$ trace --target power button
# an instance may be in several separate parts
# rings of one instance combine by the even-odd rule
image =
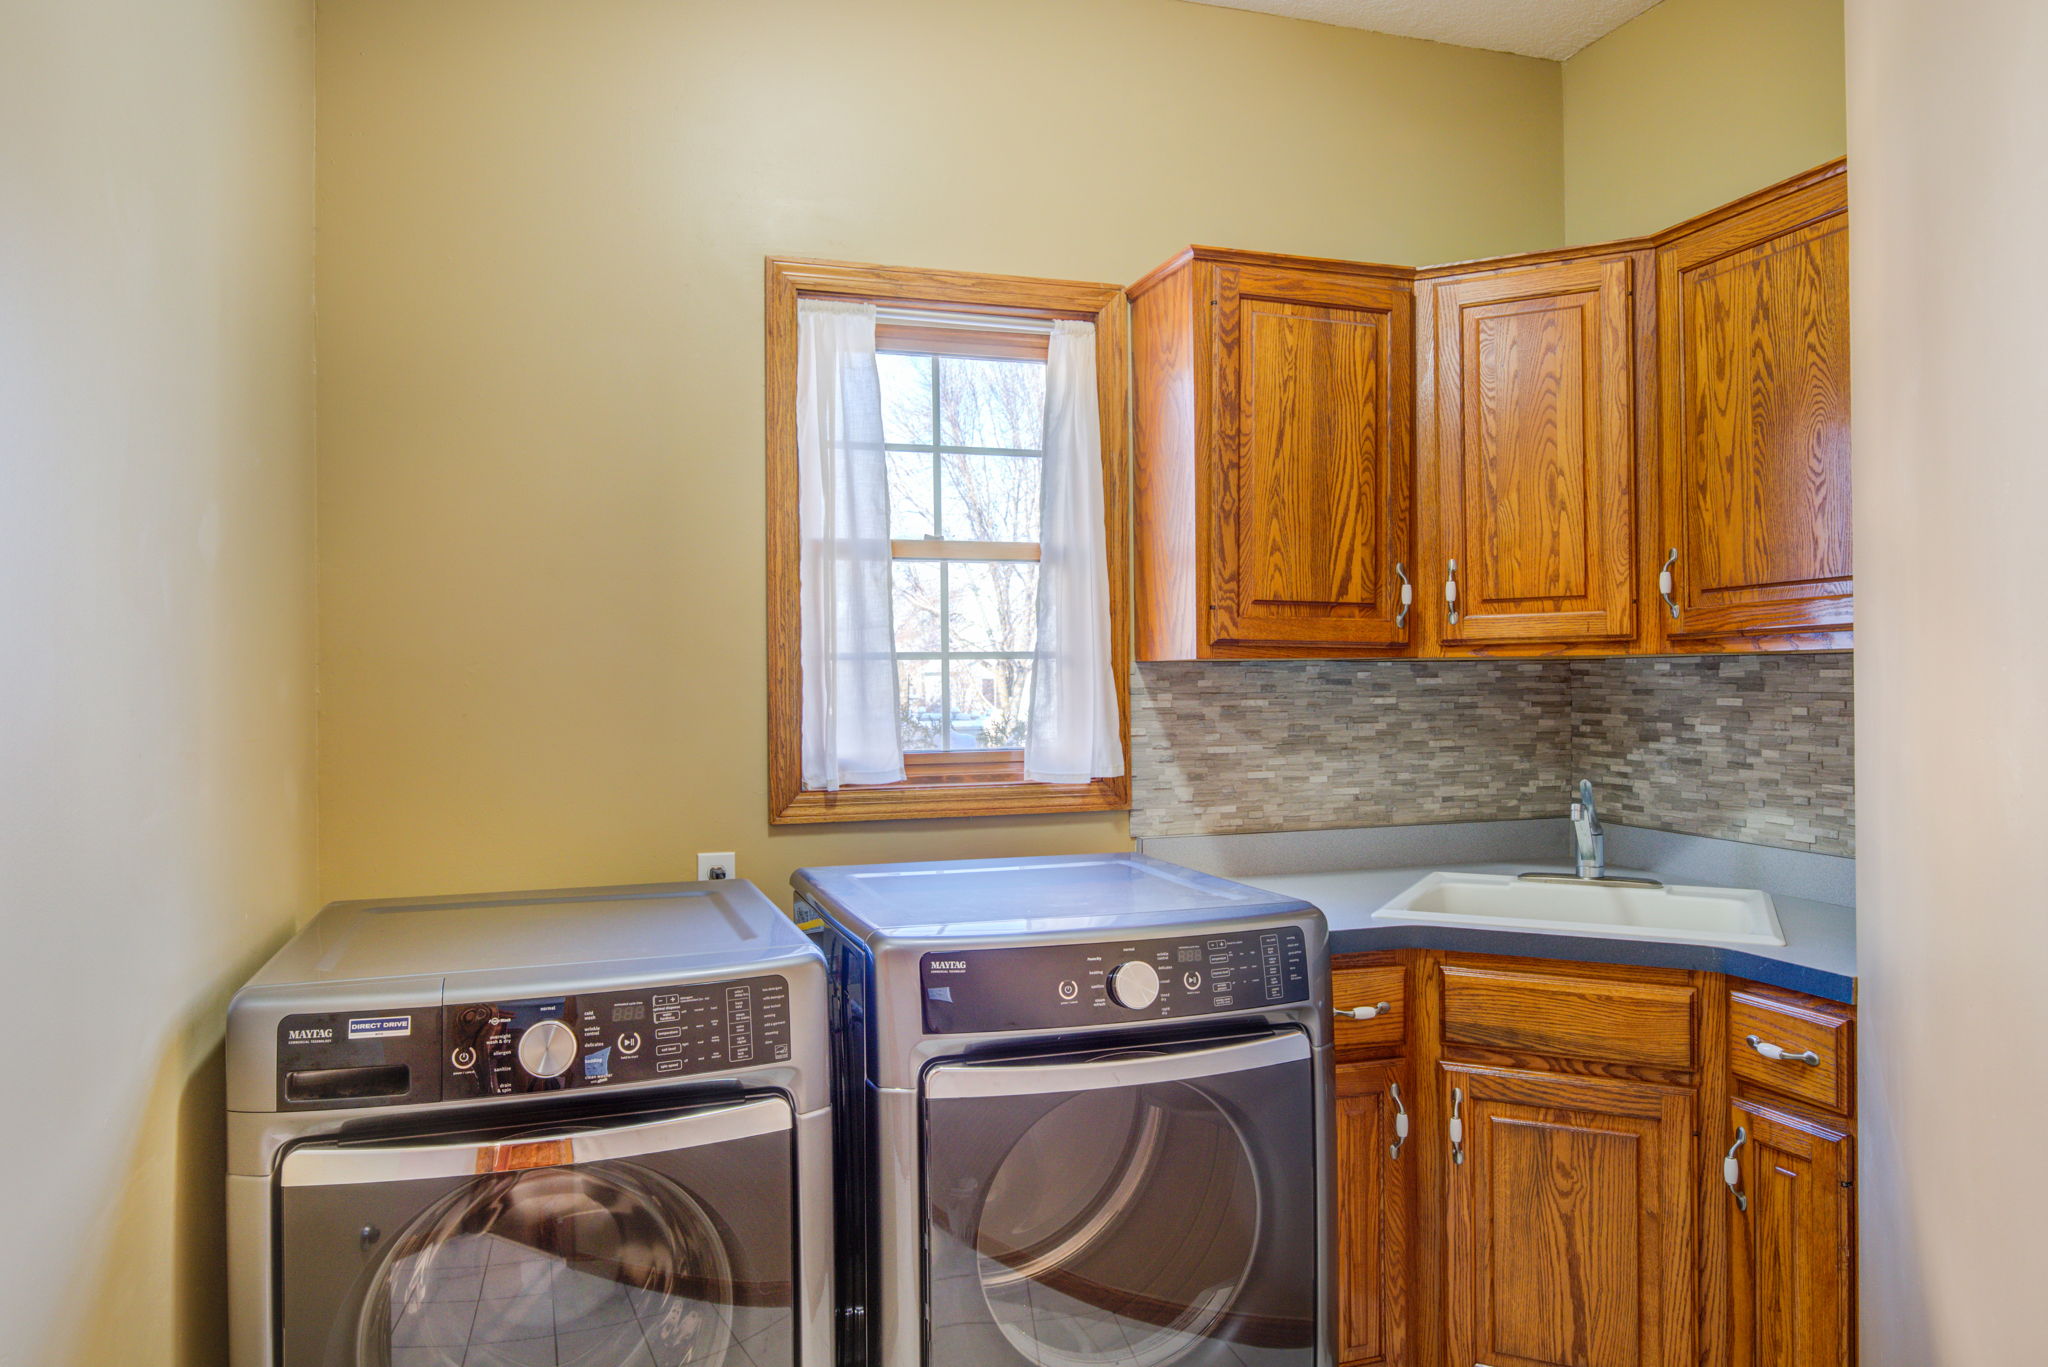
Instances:
[[[475,1065],[476,1055],[475,1050],[467,1046],[462,1046],[454,1050],[450,1057],[451,1064],[458,1070],[469,1070]]]
[[[1076,1000],[1079,991],[1077,982],[1069,979],[1061,981],[1058,985],[1058,994],[1060,1001],[1069,1002]]]

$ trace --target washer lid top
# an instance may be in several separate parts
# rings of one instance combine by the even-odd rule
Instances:
[[[1111,928],[1187,924],[1286,914],[1318,915],[1312,904],[1201,873],[1137,853],[842,866],[798,869],[792,883],[862,938],[1052,937]]]
[[[249,988],[319,985],[424,976],[535,971],[560,979],[552,991],[576,991],[578,965],[608,965],[607,978],[629,963],[635,976],[682,977],[744,969],[765,963],[816,956],[816,949],[791,920],[751,884],[740,879],[711,882],[561,890],[335,903],[325,909],[257,974]]]

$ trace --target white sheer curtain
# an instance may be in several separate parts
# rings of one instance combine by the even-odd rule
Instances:
[[[843,784],[891,783],[905,777],[897,721],[897,684],[892,621],[888,483],[875,346],[875,307],[867,303],[803,300],[798,303],[797,437],[799,477],[802,712],[802,777],[806,788],[836,790]]]
[[[1110,644],[1109,589],[1094,324],[1060,319],[1054,325],[1048,351],[1041,495],[1041,556],[1037,592],[1037,636],[1025,754],[1025,776],[1032,781],[1070,784],[1123,774],[1121,731]]]

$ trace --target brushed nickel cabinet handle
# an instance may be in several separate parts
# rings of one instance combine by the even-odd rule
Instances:
[[[1674,597],[1675,589],[1673,566],[1678,556],[1677,548],[1670,548],[1665,562],[1660,570],[1658,582],[1660,594],[1671,618],[1675,620],[1680,616],[1680,611]]]
[[[1792,1054],[1777,1045],[1763,1041],[1757,1036],[1753,1034],[1746,1037],[1747,1044],[1764,1058],[1775,1061],[1797,1062],[1816,1067],[1820,1065],[1821,1060],[1817,1053],[1810,1050]]]
[[[1446,580],[1444,586],[1444,595],[1447,606],[1449,623],[1454,625],[1459,622],[1460,616],[1457,606],[1458,594],[1457,571],[1458,567],[1455,558],[1448,561]]]
[[[1410,611],[1414,595],[1413,586],[1408,577],[1403,562],[1395,562],[1394,570],[1399,580],[1399,598],[1401,606],[1394,623],[1397,628],[1404,627]]]
[[[1352,1008],[1337,1008],[1334,1014],[1358,1021],[1369,1021],[1390,1011],[1392,1006],[1389,1002],[1383,1001],[1371,1006]]]
[[[1453,1109],[1449,1124],[1449,1133],[1454,1164],[1461,1165],[1465,1162],[1464,1142],[1464,1130],[1461,1111],[1463,1097],[1462,1090],[1453,1087]]]
[[[1748,1140],[1746,1127],[1738,1127],[1734,1141],[1723,1160],[1723,1174],[1724,1182],[1736,1199],[1740,1211],[1747,1213],[1747,1198],[1741,1189],[1741,1169],[1738,1153]]]
[[[1390,1096],[1396,1110],[1394,1125],[1395,1138],[1390,1147],[1390,1158],[1397,1160],[1410,1134],[1410,1120],[1402,1099],[1398,1083],[1392,1083],[1389,1088]]]

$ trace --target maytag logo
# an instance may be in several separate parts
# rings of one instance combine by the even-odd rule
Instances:
[[[333,1031],[331,1027],[312,1027],[310,1028],[293,1028],[288,1031],[287,1042],[293,1044],[327,1043],[333,1040]]]
[[[965,960],[949,959],[934,959],[929,962],[929,967],[934,971],[964,971],[967,966]]]

